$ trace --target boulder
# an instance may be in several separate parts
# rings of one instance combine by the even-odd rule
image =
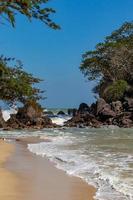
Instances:
[[[11,115],[11,118],[6,122],[6,126],[9,128],[16,129],[38,129],[47,128],[51,128],[58,127],[54,124],[53,124],[51,119],[46,116],[42,117],[38,117],[30,119],[28,117],[27,119],[25,118],[20,119],[20,118],[18,119],[16,115]]]
[[[29,119],[33,119],[39,117],[41,117],[42,113],[41,112],[36,110],[33,106],[29,105],[31,106],[25,106],[21,108],[18,109],[18,111],[17,115],[16,115],[19,120],[20,117],[20,119],[24,118]]]
[[[90,110],[88,105],[85,103],[81,103],[79,106],[78,112],[82,114],[87,113],[89,113]]]
[[[42,113],[44,114],[42,115],[49,116],[53,116],[55,114],[51,111],[46,111]]]
[[[75,108],[71,108],[73,109],[68,109],[68,115],[72,116],[76,116],[77,112],[77,109]]]
[[[60,127],[55,124],[53,124],[51,119],[45,116],[46,117],[41,118],[43,119],[43,128],[53,128]]]
[[[113,102],[111,103],[112,109],[116,114],[118,114],[122,113],[123,109],[123,106],[121,101],[115,101],[117,102]]]
[[[42,116],[41,112],[36,111],[32,106],[26,106],[18,109],[18,113],[16,114],[16,118],[21,125],[23,124],[23,125],[27,127],[31,126],[35,124],[35,120],[38,118],[41,118],[41,114]]]
[[[133,98],[130,98],[126,97],[124,103],[123,102],[123,106],[126,112],[127,111],[133,112]]]
[[[84,127],[88,126],[95,127],[100,127],[101,123],[97,120],[96,120],[94,115],[88,114],[78,114],[71,119],[66,122],[65,121],[65,126],[70,127]]]
[[[10,119],[7,122],[7,126],[9,126],[15,129],[23,128],[28,129],[36,129],[49,128],[49,127],[51,128],[56,126],[52,123],[52,120],[46,116],[43,116],[40,112],[36,112],[36,110],[31,106],[30,106],[28,107],[19,108],[18,113],[16,115],[12,115]]]
[[[112,125],[118,125],[116,126],[128,128],[133,126],[133,113],[131,112],[123,112],[122,114],[118,115],[114,118],[112,123],[114,124]]]
[[[123,117],[122,122],[122,126],[125,127],[132,127],[133,126],[133,122],[130,118],[126,117]]]
[[[41,129],[44,128],[54,128],[55,126],[55,124],[53,124],[51,119],[46,116],[42,117],[34,118],[31,125],[33,128]]]
[[[60,111],[56,114],[59,115],[64,115],[66,114],[62,111]]]
[[[110,105],[107,103],[106,102],[104,99],[100,98],[97,102],[97,108],[96,112],[98,117],[99,117],[100,120],[105,121],[105,120],[116,116],[116,113],[112,110]]]
[[[97,114],[97,103],[92,103],[90,107],[90,113],[96,116]]]
[[[6,124],[9,130],[9,128],[15,129],[24,128],[26,127],[26,126],[20,122],[19,121],[16,117],[16,115],[14,114],[12,115],[11,116],[9,120],[7,120]]]

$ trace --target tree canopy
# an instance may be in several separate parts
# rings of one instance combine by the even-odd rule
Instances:
[[[0,23],[5,23],[5,21],[7,21],[12,24],[13,28],[15,25],[16,19],[16,15],[19,13],[25,16],[31,21],[32,19],[36,19],[41,21],[45,24],[54,29],[58,29],[60,28],[59,25],[58,25],[52,21],[51,16],[52,13],[55,13],[55,10],[51,8],[47,7],[46,8],[46,3],[50,1],[48,0],[0,0]]]
[[[36,109],[41,108],[41,107],[38,100],[43,99],[42,95],[43,91],[42,91],[36,87],[36,83],[40,83],[41,79],[35,77],[31,74],[26,72],[23,70],[23,66],[21,62],[16,60],[13,58],[9,58],[2,56],[0,56],[0,100],[6,101],[7,103],[12,104],[18,102],[23,104],[24,105],[29,105],[27,104],[33,105]],[[35,19],[39,20],[45,24],[49,27],[55,29],[59,29],[60,27],[52,20],[51,15],[55,13],[54,9],[46,6],[49,1],[50,0],[0,0],[0,23],[3,24],[8,21],[13,27],[15,27],[17,14],[21,14],[23,15],[31,21]]]
[[[6,58],[2,56],[0,58],[0,99],[7,102],[11,104],[19,102],[25,105],[30,102],[37,104],[37,103],[42,97],[41,95],[43,92],[35,86],[35,84],[40,83],[41,80],[37,78],[36,78],[31,74],[24,71],[22,67],[23,67],[22,63],[19,61],[15,61],[15,59],[10,58]]]
[[[124,94],[126,90],[131,89],[133,86],[133,22],[126,22],[117,30],[113,32],[110,36],[106,37],[104,42],[102,43],[97,44],[95,50],[86,52],[83,56],[83,59],[81,64],[80,69],[86,77],[90,80],[100,80],[99,84],[94,88],[94,91],[98,93],[100,97],[104,97],[107,100],[111,99],[113,100],[117,100],[123,97]]]

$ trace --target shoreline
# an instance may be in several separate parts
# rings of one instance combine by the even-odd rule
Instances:
[[[44,158],[35,155],[28,150],[26,145],[30,142],[30,143],[34,143],[38,142],[38,138],[32,138],[28,139],[24,138],[26,139],[21,139],[18,141],[13,142],[16,148],[15,152],[11,155],[6,164],[6,168],[14,174],[17,178],[19,182],[18,184],[19,188],[18,193],[19,191],[19,199],[22,200],[37,200],[35,199],[42,200],[46,199],[49,200],[85,200],[92,200],[95,195],[96,189],[92,186],[91,186],[86,183],[80,178],[67,175],[64,171],[57,169],[51,161],[49,161],[45,156]]]
[[[7,170],[17,177],[17,191],[19,195],[19,200],[36,200],[37,199],[43,199],[53,200],[51,196],[51,199],[46,198],[50,195],[47,193],[47,197],[44,199],[41,196],[38,198],[38,196],[35,199],[33,198],[28,198],[25,196],[34,188],[36,189],[36,194],[43,195],[44,192],[44,188],[48,191],[49,189],[53,191],[53,187],[56,192],[59,193],[57,195],[60,194],[60,196],[58,196],[58,198],[60,200],[62,196],[64,197],[63,200],[77,200],[77,198],[74,199],[77,193],[80,193],[80,195],[85,194],[86,195],[85,198],[80,198],[82,200],[88,199],[88,190],[89,190],[89,195],[91,195],[91,197],[89,198],[91,200],[93,199],[92,196],[96,197],[100,199],[104,193],[104,196],[106,200],[110,195],[111,199],[124,199],[127,198],[128,199],[132,198],[132,192],[128,191],[125,194],[124,191],[126,192],[126,188],[128,188],[128,186],[125,185],[127,187],[123,188],[123,191],[119,190],[119,188],[115,187],[118,186],[112,183],[111,185],[107,178],[107,182],[106,179],[103,181],[102,179],[98,179],[100,176],[96,177],[97,179],[95,179],[95,171],[91,170],[89,171],[89,164],[93,164],[95,170],[95,165],[97,168],[98,160],[96,160],[96,163],[93,163],[93,158],[88,160],[88,163],[86,162],[87,160],[82,160],[82,156],[81,157],[81,168],[80,168],[84,173],[82,166],[86,166],[86,169],[88,170],[88,174],[82,174],[86,176],[82,176],[87,178],[88,177],[89,180],[89,174],[92,181],[92,183],[98,183],[98,188],[94,186],[93,188],[92,186],[88,186],[89,183],[91,185],[91,182],[87,182],[87,185],[84,184],[85,180],[77,176],[73,177],[74,175],[69,175],[69,169],[73,171],[73,166],[74,166],[74,171],[76,169],[78,170],[78,167],[80,166],[80,162],[77,162],[77,164],[79,163],[79,165],[76,165],[77,168],[75,168],[75,159],[72,159],[72,162],[74,160],[74,165],[71,163],[72,165],[69,165],[70,168],[66,168],[67,166],[62,166],[63,163],[60,163],[56,161],[56,155],[58,160],[58,157],[61,158],[60,155],[57,150],[59,150],[59,152],[65,149],[72,150],[72,155],[73,155],[73,149],[78,149],[73,146],[71,149],[71,143],[69,147],[69,143],[68,143],[68,148],[62,147],[65,141],[68,142],[72,139],[72,141],[75,141],[75,139],[70,137],[70,134],[66,132],[66,139],[60,143],[60,139],[64,136],[64,133],[61,132],[59,136],[62,136],[58,138],[58,135],[57,135],[57,139],[55,139],[55,143],[54,143],[53,137],[51,137],[51,132],[53,133],[53,130],[45,134],[45,133],[41,133],[40,132],[37,134],[38,136],[29,133],[27,134],[23,133],[19,135],[19,137],[16,136],[15,134],[12,138],[11,133],[9,135],[7,134],[3,135],[5,139],[13,144],[16,150],[13,154],[10,154],[10,156],[4,165],[4,167],[6,167]],[[130,165],[128,166],[128,162],[131,162],[132,159],[132,156],[130,157],[131,154],[130,146],[132,141],[132,129],[130,129],[130,131],[127,129],[127,132],[116,129],[116,131],[114,130],[102,130],[102,136],[105,136],[104,142],[102,137],[99,138],[99,133],[101,133],[101,131],[96,133],[94,129],[92,132],[88,133],[88,130],[84,131],[84,134],[83,135],[85,137],[83,141],[86,142],[86,138],[88,138],[88,135],[91,138],[88,140],[87,147],[92,144],[92,140],[90,140],[94,138],[92,133],[94,132],[94,136],[98,136],[97,138],[95,138],[94,145],[97,144],[100,146],[102,144],[103,145],[107,144],[110,141],[110,144],[112,148],[116,147],[116,154],[111,154],[113,157],[111,157],[115,159],[117,157],[119,159],[119,153],[122,153],[122,159],[120,163],[122,162],[124,164],[127,163],[126,168],[123,169],[123,172],[126,172],[126,170],[130,170]],[[71,193],[70,195],[75,196],[71,198],[69,197],[63,196],[66,191],[59,191],[59,188],[57,188],[57,182],[55,183],[55,186],[52,185],[50,182],[53,181],[52,179],[56,179],[54,181],[57,180],[61,185],[60,188],[65,187],[65,190],[68,188]],[[45,148],[45,144],[44,145],[37,145],[37,150],[35,145],[35,149],[33,145],[33,151],[31,147],[30,151],[27,149],[27,144],[35,144],[40,142],[46,142],[46,148]],[[99,159],[104,163],[107,154],[108,155],[108,152],[106,153],[106,149],[108,149],[109,146],[105,149],[105,151],[99,152],[102,153],[103,156]],[[124,144],[126,148],[127,147],[127,151],[123,151],[123,148],[121,148],[119,151],[117,151],[117,144]],[[65,160],[69,162],[66,156],[67,156],[67,152],[64,152],[64,156],[63,159],[61,159],[61,162],[63,161],[65,165]],[[66,181],[61,181],[64,180],[64,178],[62,179],[60,175],[60,179],[59,176],[57,176],[57,173],[62,172],[64,174],[63,177],[65,176]],[[129,156],[129,159],[125,162],[126,157],[124,157],[123,152],[125,152],[127,156],[127,152]],[[127,177],[129,177],[129,186],[131,178],[130,174],[127,174]],[[118,183],[121,185],[122,183],[125,183],[125,179]],[[92,153],[95,153],[98,150],[94,148]],[[116,177],[113,176],[113,174],[109,181]],[[52,170],[54,168],[54,172],[48,169],[52,167]],[[37,156],[36,154],[30,152],[34,152],[37,153],[39,156]],[[90,193],[92,188],[93,194],[92,195]],[[73,178],[74,184],[70,179]],[[56,137],[56,134],[58,134],[55,132],[54,137]],[[49,160],[50,154],[52,159]],[[73,143],[77,145],[79,142]],[[78,156],[78,154],[74,154],[74,158],[76,155]],[[82,154],[79,154],[79,159]],[[42,194],[39,194],[41,191],[43,191]],[[34,183],[32,185],[29,185],[30,183]],[[101,187],[104,186],[105,184],[106,188]],[[119,166],[118,162],[115,163]],[[49,155],[42,157],[43,155]],[[118,179],[120,174],[118,173]],[[37,187],[41,186],[41,189]],[[46,185],[48,182],[49,186]],[[116,138],[116,133],[118,137]],[[80,137],[78,141],[80,142]],[[51,153],[49,154],[49,149]],[[69,152],[68,152],[68,157],[69,157]],[[106,177],[108,178],[108,173]],[[29,180],[26,180],[27,178],[29,178]],[[22,194],[24,195],[24,197],[22,197]],[[33,176],[36,180],[33,179]],[[86,131],[88,134],[86,135]],[[59,146],[58,146],[58,142],[59,142]],[[84,155],[84,151],[82,151]],[[71,155],[70,155],[70,159],[71,159]],[[82,165],[82,161],[83,161],[83,165]],[[85,161],[85,165],[84,165],[84,161]],[[107,164],[106,166],[110,166]],[[111,169],[111,173],[112,173],[112,169]],[[80,174],[80,173],[76,173],[76,174]],[[46,193],[45,193],[44,197],[45,197]],[[1,198],[5,200],[5,198]],[[76,135],[75,138],[77,139]],[[44,188],[42,187],[43,184]],[[55,149],[55,152],[53,150]],[[67,186],[65,185],[67,183]],[[85,189],[87,186],[87,189]],[[68,140],[66,140],[68,138]],[[61,169],[59,169],[61,167]],[[46,189],[48,187],[48,189]],[[63,195],[61,195],[63,193]]]

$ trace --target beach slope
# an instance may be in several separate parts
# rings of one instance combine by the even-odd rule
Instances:
[[[17,177],[15,175],[5,168],[5,164],[9,157],[10,157],[14,150],[14,146],[5,142],[2,140],[0,140],[0,199],[3,200],[16,200],[18,199],[17,188]]]

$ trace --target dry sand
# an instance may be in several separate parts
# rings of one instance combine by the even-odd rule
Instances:
[[[5,143],[4,141],[0,140],[0,200],[17,200],[18,197],[17,192],[17,177],[9,171],[5,169],[5,163],[9,157],[13,152],[14,150],[14,146],[10,144]]]
[[[67,175],[62,171],[55,168],[54,164],[49,161],[45,158],[42,158],[31,153],[27,150],[26,146],[26,142],[17,141],[19,142],[15,142],[15,151],[12,155],[10,154],[13,150],[12,145],[6,144],[2,142],[0,144],[0,148],[1,154],[5,156],[0,157],[0,176],[2,179],[0,177],[0,200],[58,200],[93,200],[93,196],[95,195],[95,188],[89,186],[80,179],[79,178],[71,177]],[[8,157],[8,161],[6,164],[6,169],[1,167]]]

